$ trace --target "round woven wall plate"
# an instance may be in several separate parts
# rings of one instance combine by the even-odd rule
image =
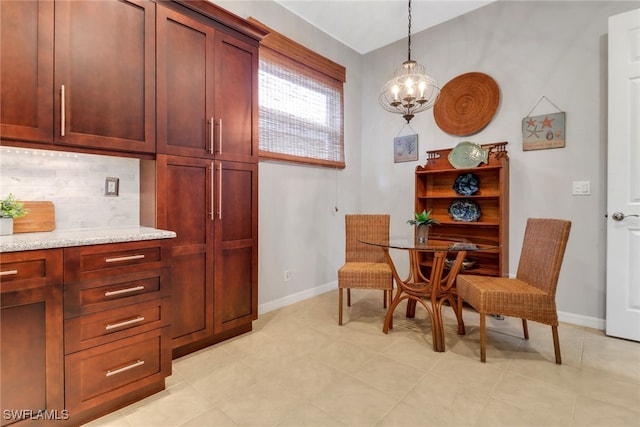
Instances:
[[[443,87],[434,107],[434,118],[440,129],[449,134],[459,136],[466,136],[474,134],[483,129],[492,119],[497,109],[500,97],[498,85],[490,76],[477,72],[471,72],[456,77],[451,80]]]

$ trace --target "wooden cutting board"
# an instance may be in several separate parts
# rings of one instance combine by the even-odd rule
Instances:
[[[26,216],[14,219],[14,233],[43,232],[55,230],[55,208],[53,202],[49,201],[21,201],[29,212]]]

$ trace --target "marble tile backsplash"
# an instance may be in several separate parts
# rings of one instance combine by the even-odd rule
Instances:
[[[53,201],[55,208],[56,230],[63,230],[126,227],[138,226],[140,222],[140,166],[139,159],[30,149],[19,149],[11,147],[0,147],[0,198],[4,198],[11,192],[18,200],[43,201]],[[119,178],[119,197],[105,196],[105,181],[107,177]]]

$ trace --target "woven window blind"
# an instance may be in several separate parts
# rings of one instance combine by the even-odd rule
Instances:
[[[345,73],[345,68],[329,60],[277,33],[250,17],[249,21],[270,32],[261,43],[259,65],[259,157],[308,164],[344,168],[343,86]]]

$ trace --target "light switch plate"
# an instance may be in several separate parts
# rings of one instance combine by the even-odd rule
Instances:
[[[572,194],[575,195],[589,195],[591,194],[590,189],[590,181],[573,181],[572,186]]]
[[[106,177],[108,178],[105,178],[105,196],[114,196],[114,197],[119,195],[119,178],[110,177]]]

